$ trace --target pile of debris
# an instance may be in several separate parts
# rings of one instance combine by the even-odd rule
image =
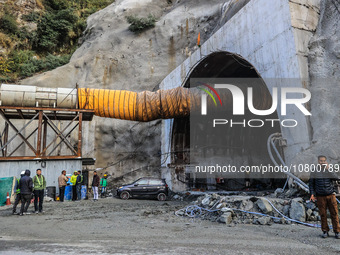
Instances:
[[[244,196],[225,196],[214,193],[198,197],[198,199],[191,205],[176,212],[177,217],[178,216],[198,217],[202,219],[219,222],[227,224],[253,224],[270,225],[274,223],[280,224],[305,223],[306,225],[315,226],[311,222],[319,221],[320,219],[318,209],[314,203],[309,201],[304,201],[301,197],[290,199],[292,198],[276,198],[266,197]],[[311,223],[306,223],[307,220]]]

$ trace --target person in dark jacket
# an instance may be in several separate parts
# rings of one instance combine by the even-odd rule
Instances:
[[[81,190],[83,183],[83,174],[82,176],[81,171],[78,171],[77,180],[76,178],[76,183],[77,199],[80,200],[81,200]]]
[[[33,182],[31,177],[30,176],[30,170],[26,170],[25,173],[25,175],[20,179],[19,183],[19,187],[21,195],[21,205],[20,216],[22,216],[25,214],[31,214],[27,212],[32,197],[33,187]]]
[[[25,175],[25,171],[22,171],[20,175],[20,179],[19,177],[16,182],[14,190],[15,188],[16,192],[16,198],[13,206],[12,213],[13,214],[19,214],[21,213],[17,213],[16,210],[17,206],[21,200],[21,195],[19,187],[19,183],[21,178]]]
[[[94,201],[97,201],[98,199],[98,189],[100,182],[100,177],[98,176],[96,171],[94,171],[93,175],[92,188],[94,196]]]
[[[326,156],[320,155],[318,158],[318,167],[319,171],[315,171],[311,173],[309,184],[309,187],[311,195],[310,200],[314,202],[317,201],[317,206],[318,206],[321,219],[321,227],[323,232],[322,237],[326,239],[329,235],[329,227],[327,221],[327,207],[330,213],[332,222],[333,230],[337,239],[340,239],[340,235],[339,234],[340,230],[338,214],[338,210],[337,203],[335,195],[335,189],[333,181],[340,178],[334,173],[329,171],[329,169]]]

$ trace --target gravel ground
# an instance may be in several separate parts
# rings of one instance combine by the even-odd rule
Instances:
[[[93,253],[110,254],[258,254],[340,254],[340,240],[336,240],[333,233],[329,239],[320,239],[321,230],[297,225],[284,225],[274,224],[270,226],[250,225],[241,224],[233,226],[207,221],[174,216],[174,211],[188,205],[188,202],[172,201],[161,202],[153,200],[142,200],[132,199],[125,201],[115,198],[107,198],[94,202],[90,200],[78,202],[44,202],[44,214],[20,216],[11,215],[11,208],[1,207],[0,212],[0,254],[44,254],[48,253],[69,254],[89,254]],[[33,208],[31,204],[29,211]]]

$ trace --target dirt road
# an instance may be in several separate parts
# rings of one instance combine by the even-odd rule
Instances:
[[[78,202],[45,202],[44,207],[45,213],[22,216],[11,215],[11,208],[0,208],[0,254],[44,254],[48,253],[69,254],[92,254],[96,253],[109,254],[232,254],[340,254],[340,240],[335,240],[333,236],[325,240],[319,238],[320,230],[297,225],[283,225],[275,224],[271,226],[247,225],[228,226],[220,223],[215,223],[198,219],[191,219],[175,216],[173,212],[189,204],[188,202],[170,201],[162,202],[150,200],[139,200],[133,199],[126,201],[115,198],[107,198],[94,202],[89,200]],[[29,211],[33,208],[31,204]]]

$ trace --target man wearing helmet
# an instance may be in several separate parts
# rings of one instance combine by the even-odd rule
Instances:
[[[102,187],[101,190],[101,198],[105,197],[106,190],[107,186],[107,174],[104,174],[104,175],[100,182],[100,186]]]

